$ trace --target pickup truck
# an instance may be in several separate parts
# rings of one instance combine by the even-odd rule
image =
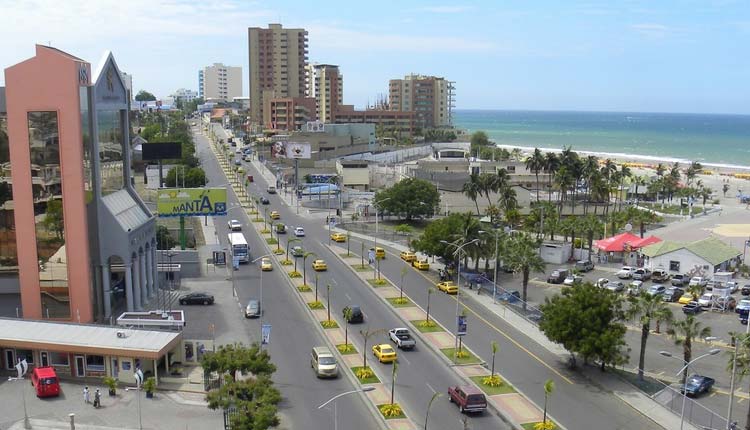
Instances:
[[[416,342],[412,336],[407,328],[396,328],[389,330],[389,338],[394,342],[399,349],[412,349],[416,346]]]

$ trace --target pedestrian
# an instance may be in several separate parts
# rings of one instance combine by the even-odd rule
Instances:
[[[99,408],[100,406],[100,390],[97,388],[95,392],[94,399],[94,404],[93,404],[95,408]]]
[[[84,401],[86,404],[90,403],[90,394],[88,386],[85,386],[83,390],[83,395]]]

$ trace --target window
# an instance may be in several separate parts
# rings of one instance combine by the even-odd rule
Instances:
[[[131,361],[122,360],[122,370],[126,371],[130,371],[131,369]]]
[[[56,366],[69,366],[69,356],[67,353],[49,352],[49,361],[51,365]]]
[[[93,371],[105,371],[104,357],[97,355],[86,355],[86,369]]]
[[[11,170],[9,150],[9,140],[7,132],[7,123],[5,117],[0,116],[0,209],[2,209],[0,219],[0,271],[7,273],[17,272],[17,266],[16,241],[11,180]]]
[[[31,350],[27,350],[17,349],[16,352],[16,358],[19,362],[25,359],[29,365],[34,364],[33,353]]]
[[[670,271],[674,271],[679,272],[680,270],[680,262],[678,261],[670,261],[669,264]]]
[[[97,113],[97,119],[99,146],[100,170],[100,175],[102,195],[106,195],[119,190],[124,187],[123,150],[124,146],[122,140],[121,119],[119,110],[99,110]]]

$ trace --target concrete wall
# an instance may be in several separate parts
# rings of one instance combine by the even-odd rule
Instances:
[[[657,268],[663,268],[668,271],[670,270],[670,261],[680,261],[680,267],[679,272],[671,271],[671,273],[691,273],[701,271],[703,274],[695,276],[707,276],[709,279],[713,277],[714,269],[713,265],[688,250],[683,248],[672,252],[648,259],[645,265],[653,270]]]
[[[156,250],[157,263],[162,264],[181,264],[181,272],[180,276],[183,278],[196,278],[201,276],[201,265],[200,256],[197,250],[184,250],[174,249],[170,251],[175,254],[171,259],[167,257],[167,251]],[[162,274],[160,272],[160,278],[162,278]]]

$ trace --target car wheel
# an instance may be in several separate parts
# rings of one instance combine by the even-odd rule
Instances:
[[[459,406],[460,413],[462,413],[462,415],[465,411],[464,407],[463,406]]]
[[[180,303],[181,305],[185,305],[188,303],[186,301],[182,301],[181,299]]]
[[[208,305],[209,304],[208,300],[204,300],[203,303],[203,305]]]

